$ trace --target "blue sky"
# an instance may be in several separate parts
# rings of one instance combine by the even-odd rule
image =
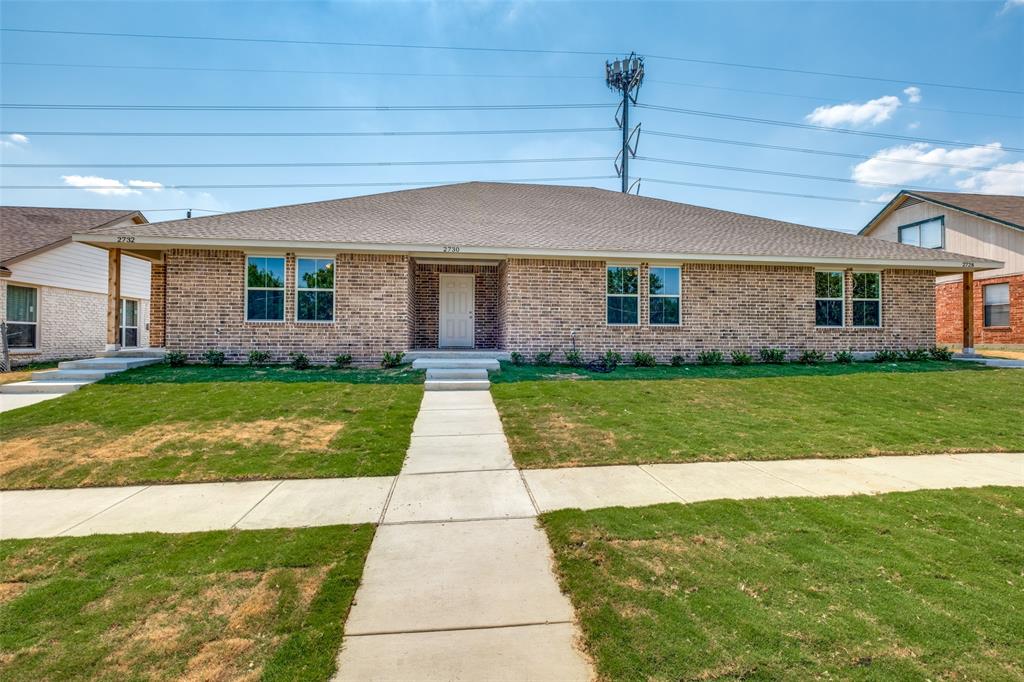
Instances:
[[[867,182],[1024,195],[1024,154],[1005,147],[1024,148],[1024,95],[944,87],[940,83],[1024,92],[1024,2],[688,3],[461,2],[457,3],[2,2],[3,28],[269,38],[293,40],[597,51],[611,58],[631,50],[650,57],[639,103],[968,144],[963,146],[834,133],[646,109],[632,112],[645,130],[858,155],[869,159],[828,156],[641,134],[640,156],[843,179],[839,182],[636,160],[630,165],[642,194],[837,229],[857,230],[893,191]],[[2,203],[62,206],[236,210],[385,191],[389,188],[172,189],[176,185],[346,183],[605,176],[613,173],[610,161],[394,167],[248,168],[82,168],[75,163],[314,163],[606,157],[618,151],[615,131],[432,137],[83,137],[33,134],[49,131],[375,131],[605,128],[614,125],[610,108],[510,111],[335,111],[331,112],[2,110],[0,153],[5,164],[60,164],[53,168],[3,168],[2,185],[108,185],[107,189],[2,190]],[[4,31],[1,35],[3,103],[358,106],[617,103],[603,82],[603,56],[462,51],[35,34]],[[656,55],[878,77],[897,82],[853,79],[659,59]],[[841,202],[660,183],[656,180],[853,199]],[[566,182],[616,189],[620,181],[611,178]],[[149,213],[153,220],[181,217],[182,211]],[[168,67],[159,69],[102,68],[98,66]]]

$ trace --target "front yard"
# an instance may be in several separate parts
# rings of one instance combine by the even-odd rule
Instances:
[[[1024,573],[1024,488],[990,488],[903,493],[845,498],[721,501],[630,509],[566,510],[541,517],[554,549],[561,581],[578,611],[588,648],[603,680],[870,679],[903,680],[944,679],[1020,680],[1024,664]]]
[[[345,621],[373,534],[371,525],[287,530],[209,532],[178,535],[145,534],[0,542],[0,678],[8,680],[118,680],[135,679],[252,680],[327,680],[333,672]]]
[[[422,394],[422,373],[320,370],[300,372],[283,368],[170,368],[159,366],[119,374],[63,397],[4,414],[0,422],[0,474],[4,488],[63,487],[165,482],[390,475],[397,474],[403,461]]]
[[[909,454],[961,451],[1024,451],[1024,370],[991,370],[956,363],[914,362],[891,365],[864,364],[811,366],[789,365],[694,367],[621,368],[608,375],[561,367],[506,368],[491,389],[515,459],[520,467],[535,468],[616,464]]]

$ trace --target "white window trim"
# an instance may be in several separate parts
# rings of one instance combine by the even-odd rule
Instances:
[[[816,281],[814,282],[815,320],[815,328],[820,329],[840,329],[846,327],[845,310],[845,297],[846,275],[845,271],[830,269],[815,270],[815,273],[821,272],[833,274],[837,273],[841,275],[842,288],[839,297],[818,297],[816,291]],[[820,300],[838,300],[841,304],[841,325],[821,325],[817,324],[816,307],[816,302]]]
[[[337,298],[336,289],[337,279],[336,275],[337,265],[335,256],[309,255],[296,255],[295,260],[295,291],[294,322],[301,324],[308,324],[331,325],[335,324],[335,306]],[[298,295],[299,291],[332,292],[332,316],[330,320],[305,320],[299,319],[299,312]],[[299,271],[299,260],[330,260],[332,263],[332,289],[327,289],[309,288],[300,286]]]
[[[142,327],[139,323],[142,311],[141,300],[134,298],[124,297],[120,299],[121,305],[120,327],[118,331],[119,341],[123,348],[141,348],[141,333]],[[127,301],[133,301],[136,305],[136,325],[130,328],[124,324],[125,320],[125,309]],[[136,329],[136,346],[124,346],[124,329]]]
[[[623,327],[628,328],[639,327],[641,323],[641,313],[639,302],[641,287],[641,268],[639,264],[627,263],[607,263],[606,268],[604,281],[605,285],[605,308],[606,306],[605,322],[607,327]],[[607,277],[608,271],[612,268],[629,268],[637,270],[637,294],[613,294],[608,292],[608,281]],[[628,297],[635,298],[637,302],[637,323],[612,323],[608,322],[608,315],[609,311],[608,302],[611,296],[622,297]]]
[[[649,301],[648,312],[648,325],[654,327],[679,327],[682,323],[682,318],[681,295],[682,291],[681,280],[681,271],[682,269],[680,265],[672,265],[652,264],[648,266],[648,297]],[[654,323],[650,322],[650,300],[656,298],[672,298],[677,299],[679,303],[678,310],[678,318],[676,323]],[[650,270],[655,268],[666,269],[675,269],[677,276],[677,289],[679,293],[675,294],[650,294]]]
[[[1002,304],[986,304],[985,297],[988,287],[1003,286],[1007,286],[1007,296],[1012,314],[1012,292],[1010,286],[1010,281],[1005,282],[981,283],[982,289],[981,303],[982,313],[982,329],[1008,329],[1012,328],[1012,319],[1010,324],[1004,325],[985,325],[986,309],[989,305],[1004,305]]]
[[[14,282],[8,282],[7,287],[12,286],[35,290],[36,294],[35,307],[35,314],[36,320],[32,322],[17,320],[11,320],[6,318],[6,310],[4,310],[4,318],[8,323],[25,324],[30,324],[35,325],[36,329],[35,340],[35,346],[28,348],[9,348],[10,354],[32,354],[41,352],[41,324],[40,320],[42,291],[40,286],[25,284]]]
[[[268,253],[246,253],[244,262],[243,275],[245,284],[243,305],[244,311],[244,316],[243,320],[244,324],[282,324],[286,322],[287,318],[283,310],[282,319],[264,320],[250,320],[248,317],[248,291],[282,291],[284,296],[284,310],[287,306],[287,291],[288,259],[285,254],[277,253],[272,254]],[[249,287],[248,282],[248,261],[250,257],[257,258],[281,258],[284,262],[284,283],[282,288],[260,287]]]
[[[856,325],[851,318],[851,326],[860,329],[879,329],[883,327],[883,321],[882,288],[883,284],[882,280],[883,276],[880,271],[861,270],[852,272],[853,276],[860,274],[874,274],[878,276],[878,294],[877,298],[861,298],[851,297],[852,304],[858,301],[878,301],[878,325]],[[855,286],[852,291],[855,293]]]
[[[945,248],[945,215],[942,215],[924,219],[903,225],[897,227],[897,241],[904,244],[916,246],[903,241],[903,231],[914,227],[918,234],[918,247],[927,249],[936,250]],[[923,225],[938,220],[940,229],[940,242],[939,246],[931,247],[921,245],[921,228]]]

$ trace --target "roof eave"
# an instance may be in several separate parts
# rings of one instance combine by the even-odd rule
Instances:
[[[357,243],[237,239],[206,239],[171,237],[103,235],[80,233],[72,236],[74,241],[108,249],[112,248],[166,250],[171,248],[224,249],[259,251],[293,252],[338,251],[403,254],[418,257],[435,257],[459,258],[489,256],[577,259],[666,261],[745,264],[920,269],[949,273],[995,269],[1004,266],[1001,262],[982,259],[963,261],[947,259],[919,259],[797,256],[595,250],[579,249],[572,250],[500,247],[460,246],[457,252],[443,245],[421,244]]]
[[[857,235],[865,235],[890,213],[897,208],[897,202],[902,203],[905,198],[911,197],[940,206],[957,211],[1013,229],[1024,231],[1024,225],[1019,224],[992,216],[984,213],[959,206],[910,190],[901,190],[888,204],[859,231]]]

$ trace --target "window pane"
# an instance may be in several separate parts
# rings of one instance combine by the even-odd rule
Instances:
[[[816,298],[842,298],[843,272],[815,272],[815,292]]]
[[[122,326],[129,327],[138,327],[138,302],[133,300],[123,300]]]
[[[638,299],[635,297],[613,296],[608,296],[608,324],[637,324],[638,320]]]
[[[679,324],[679,298],[675,297],[659,297],[650,299],[650,324]]]
[[[1009,283],[995,284],[983,286],[984,300],[985,305],[1000,305],[1004,304],[1008,305],[1010,303],[1009,290]]]
[[[920,246],[920,231],[919,226],[901,227],[899,231],[899,241],[905,244],[917,246]]]
[[[284,258],[250,257],[247,260],[247,282],[249,287],[284,288]]]
[[[284,291],[277,291],[256,290],[248,292],[248,320],[284,320]]]
[[[816,326],[842,326],[843,322],[843,305],[841,300],[816,300]]]
[[[333,289],[333,259],[309,259],[301,258],[297,260],[298,284],[299,288],[320,289]]]
[[[983,287],[984,307],[984,326],[988,327],[1003,326],[1010,326],[1010,306],[1009,283],[987,285]]]
[[[649,275],[650,294],[677,295],[680,293],[679,288],[679,269],[670,267],[651,267]]]
[[[138,328],[122,328],[122,338],[121,342],[123,347],[138,347]]]
[[[876,327],[880,325],[880,301],[858,301],[853,302],[853,326]]]
[[[853,298],[862,299],[875,299],[880,298],[880,277],[879,273],[854,273],[853,280]]]
[[[37,328],[35,324],[23,324],[8,322],[7,331],[8,348],[35,348],[36,344],[36,332]]]
[[[942,220],[935,219],[920,225],[920,246],[927,248],[942,248]]]
[[[333,320],[333,312],[334,296],[333,292],[328,292],[322,291],[317,293],[317,300],[316,319],[320,321],[329,321]]]
[[[636,294],[638,291],[638,269],[634,267],[609,267],[607,271],[607,293],[612,294]]]
[[[7,287],[6,319],[9,321],[36,322],[36,289],[11,285]]]

